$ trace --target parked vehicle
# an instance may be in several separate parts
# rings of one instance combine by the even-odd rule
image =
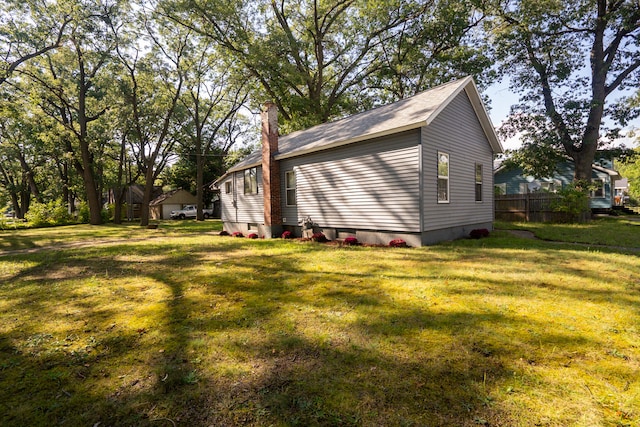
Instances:
[[[197,207],[194,205],[186,205],[183,209],[171,211],[170,216],[173,219],[179,219],[196,218],[197,212]],[[213,210],[205,208],[203,210],[203,217],[206,219],[213,217]]]

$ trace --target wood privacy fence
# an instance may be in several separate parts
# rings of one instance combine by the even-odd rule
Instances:
[[[554,211],[552,207],[554,203],[562,198],[554,193],[541,192],[539,193],[495,195],[495,218],[499,220],[512,221],[545,222],[559,222],[586,221],[590,215],[587,210],[580,219],[566,213]]]

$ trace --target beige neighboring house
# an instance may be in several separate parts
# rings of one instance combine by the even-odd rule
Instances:
[[[178,189],[164,193],[153,200],[149,203],[151,219],[170,219],[171,211],[182,209],[185,205],[196,204],[197,202],[196,196],[183,189]]]

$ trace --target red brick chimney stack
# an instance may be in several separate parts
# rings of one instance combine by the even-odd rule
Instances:
[[[272,102],[265,103],[261,114],[262,128],[262,172],[263,188],[265,237],[278,237],[281,232],[282,224],[281,202],[280,179],[280,174],[278,161],[274,157],[278,152],[278,107]]]

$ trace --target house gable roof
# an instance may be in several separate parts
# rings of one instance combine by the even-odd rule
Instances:
[[[160,205],[168,201],[177,194],[180,193],[185,193],[195,200],[195,197],[190,193],[185,190],[181,189],[175,189],[162,194],[157,197],[150,202],[149,205],[152,206]]]
[[[333,122],[321,124],[305,130],[294,132],[279,139],[279,154],[274,158],[283,159],[298,156],[370,139],[389,135],[429,125],[450,102],[464,90],[467,94],[492,149],[496,154],[503,150],[472,77],[468,77],[441,85],[408,98]],[[261,161],[261,151],[256,151],[228,171],[233,172],[260,165]]]
[[[619,172],[612,169],[606,168],[592,163],[592,171],[599,172],[610,176],[614,181],[616,177],[620,177]],[[501,173],[509,169],[504,163],[503,163],[493,171],[494,175]],[[567,164],[574,165],[574,160],[568,157],[565,160]],[[545,178],[551,178],[550,176]],[[557,171],[556,174],[557,176]]]

